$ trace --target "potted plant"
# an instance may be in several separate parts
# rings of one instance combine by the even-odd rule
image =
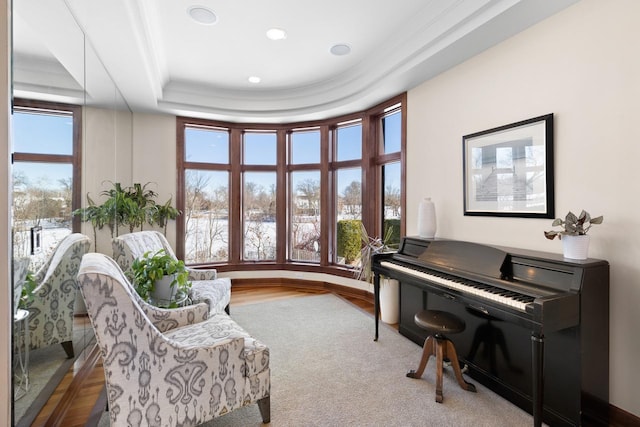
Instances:
[[[566,258],[579,259],[586,259],[588,255],[589,237],[587,233],[593,225],[600,224],[603,222],[603,216],[592,218],[590,214],[583,209],[578,217],[570,211],[565,217],[565,219],[557,218],[553,221],[552,226],[559,226],[564,228],[561,230],[544,231],[545,238],[552,240],[557,236],[563,243],[563,253]]]
[[[166,235],[168,220],[175,220],[181,213],[181,211],[171,206],[172,199],[170,198],[164,205],[156,204],[151,207],[149,211],[149,217],[148,221],[150,225],[156,224],[163,229],[163,233]]]
[[[14,299],[13,306],[13,315],[15,316],[18,308],[23,308],[21,304],[23,293],[32,292],[35,287],[32,287],[26,282],[33,281],[32,276],[28,271],[30,261],[30,257],[13,258],[13,295]]]
[[[372,261],[372,256],[376,254],[391,251],[392,249],[389,245],[393,235],[393,226],[387,227],[383,238],[374,238],[369,235],[364,225],[361,224],[360,230],[362,245],[359,261],[359,265],[356,271],[356,278],[370,283],[373,282]],[[399,283],[396,279],[381,278],[380,287],[380,302],[381,320],[385,323],[393,324],[398,323],[399,315]]]
[[[166,235],[167,224],[169,220],[174,220],[182,213],[177,209],[171,206],[171,198],[163,204],[156,203],[156,199],[158,195],[155,191],[149,189],[150,183],[143,184],[135,183],[128,188],[117,182],[111,183],[111,188],[102,191],[100,195],[106,198],[102,204],[98,204],[87,194],[87,206],[73,211],[73,215],[80,216],[83,222],[90,222],[93,228],[95,248],[97,252],[97,231],[102,230],[106,225],[109,229],[112,238],[119,235],[121,227],[126,227],[130,233],[137,229],[143,230],[145,223],[152,226],[158,225]]]
[[[148,252],[144,253],[143,257],[136,259],[131,266],[131,270],[132,280],[137,293],[146,301],[153,303],[155,305],[171,308],[177,307],[178,301],[186,296],[192,284],[188,280],[188,273],[182,260],[178,260],[166,253],[164,248],[154,253]]]

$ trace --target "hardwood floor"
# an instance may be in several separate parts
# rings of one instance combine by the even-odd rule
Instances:
[[[86,350],[65,376],[32,424],[33,427],[50,426],[79,427],[89,425],[94,425],[98,420],[99,415],[106,402],[104,392],[104,379],[101,360],[95,347],[91,347]],[[316,289],[308,289],[286,286],[248,286],[244,285],[232,287],[231,307],[262,302],[291,298],[297,298],[317,294],[329,293],[327,291]],[[372,301],[345,296],[344,298],[361,309],[373,315],[374,308]]]

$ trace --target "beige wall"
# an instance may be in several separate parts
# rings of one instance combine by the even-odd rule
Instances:
[[[158,192],[157,203],[163,203],[172,197],[172,205],[175,206],[176,198],[176,117],[171,115],[155,115],[135,113],[133,117],[133,149],[132,153],[133,161],[132,181],[139,183],[150,183],[149,188]],[[167,237],[170,243],[175,247],[175,221],[167,228]]]
[[[555,126],[555,189],[556,216],[563,216],[569,209],[577,213],[583,208],[595,215],[604,214],[605,222],[591,231],[591,256],[609,260],[611,265],[610,312],[610,400],[613,405],[640,416],[640,402],[636,393],[640,372],[636,367],[640,346],[640,262],[640,203],[635,186],[640,156],[640,58],[637,47],[640,31],[636,21],[640,14],[640,3],[635,0],[584,0],[566,10],[410,91],[408,95],[407,194],[407,234],[416,234],[418,203],[424,197],[431,197],[436,205],[438,224],[437,236],[561,253],[561,242],[545,240],[542,232],[550,228],[552,220],[469,217],[463,216],[462,136],[506,124],[554,112]]]
[[[110,188],[112,183],[119,182],[125,185],[131,185],[132,157],[132,149],[131,145],[132,135],[132,121],[130,112],[103,108],[85,107],[83,111],[83,120],[82,203],[83,208],[87,205],[87,194],[95,203],[99,204],[105,199],[101,196],[101,192]],[[106,227],[97,233],[97,251],[110,255],[112,252],[110,231]],[[81,231],[94,240],[93,230],[89,223],[83,223]]]

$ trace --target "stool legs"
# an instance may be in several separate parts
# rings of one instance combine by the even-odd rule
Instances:
[[[467,391],[476,392],[475,386],[471,383],[465,381],[463,377],[455,348],[453,344],[449,339],[445,339],[446,345],[446,357],[451,361],[458,384],[463,389]]]
[[[457,381],[461,388],[467,391],[476,392],[476,389],[474,385],[465,381],[462,376],[456,351],[452,341],[441,335],[437,334],[428,336],[424,343],[422,357],[418,369],[409,371],[406,376],[412,378],[421,378],[427,365],[428,360],[432,355],[436,356],[436,394],[435,401],[442,404],[443,398],[442,386],[443,382],[443,363],[446,358],[451,362]]]
[[[425,340],[423,347],[423,351],[419,366],[417,370],[412,370],[407,373],[406,376],[412,378],[420,378],[423,374],[430,356],[434,355],[435,357],[436,353],[435,348],[436,348],[436,344],[434,336],[430,335]]]

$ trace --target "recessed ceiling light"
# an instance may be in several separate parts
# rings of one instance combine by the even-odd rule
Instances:
[[[250,76],[248,79],[249,82],[255,84],[259,83],[261,82],[261,78],[257,76]]]
[[[287,38],[287,34],[286,33],[283,29],[277,28],[270,28],[266,33],[267,37],[272,40],[282,40]]]
[[[201,24],[208,25],[214,25],[217,21],[217,17],[214,12],[207,8],[203,6],[192,6],[187,9],[189,16],[197,22]]]
[[[337,45],[333,45],[330,49],[330,52],[334,55],[339,56],[343,56],[348,54],[352,51],[351,50],[350,46],[346,44],[335,44]]]

